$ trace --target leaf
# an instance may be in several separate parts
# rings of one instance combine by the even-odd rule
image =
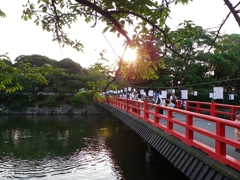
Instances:
[[[102,33],[105,33],[109,28],[110,27],[106,27],[104,28]]]
[[[44,13],[47,12],[47,7],[45,5],[42,9],[42,10]]]
[[[22,18],[26,21],[29,19],[27,18],[29,17],[25,16]]]

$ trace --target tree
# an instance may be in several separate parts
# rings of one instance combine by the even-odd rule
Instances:
[[[240,44],[240,35],[238,34],[232,34],[230,35],[224,35],[220,36],[215,49],[213,59],[212,57],[211,65],[212,69],[211,69],[214,73],[214,78],[218,80],[219,81],[223,80],[226,81],[222,83],[227,91],[232,91],[234,88],[235,92],[240,90],[240,86],[238,82],[239,78],[240,78],[239,74],[240,68],[239,70],[240,64],[240,48],[239,50]]]
[[[76,22],[79,17],[83,17],[87,23],[93,22],[93,27],[97,25],[98,21],[100,21],[106,25],[103,32],[109,31],[117,34],[118,38],[121,35],[125,37],[126,41],[126,47],[129,46],[135,48],[141,45],[140,41],[142,38],[153,34],[156,38],[161,39],[164,44],[164,48],[177,53],[174,49],[174,43],[169,36],[169,28],[165,23],[166,20],[169,14],[169,4],[173,3],[173,1],[162,1],[162,3],[154,2],[149,0],[135,1],[111,1],[107,0],[101,1],[90,1],[82,0],[70,1],[55,0],[51,1],[38,1],[38,7],[33,3],[29,2],[27,5],[26,3],[22,18],[25,20],[31,19],[35,16],[35,22],[37,25],[41,24],[43,29],[44,30],[53,32],[54,38],[53,40],[58,42],[63,45],[67,44],[80,51],[82,50],[83,46],[78,40],[70,40],[63,30],[65,24],[70,28],[72,24]],[[128,25],[134,27],[133,31],[135,32],[131,38],[127,31]],[[152,73],[146,76],[146,74],[142,74],[149,79],[156,78],[156,74]],[[118,64],[121,69],[121,62]],[[122,61],[121,56],[118,61]],[[115,73],[120,72],[117,69]],[[69,7],[66,10],[65,7]]]
[[[203,81],[206,73],[209,69],[205,66],[208,62],[203,59],[198,59],[199,56],[207,55],[212,53],[208,51],[214,41],[213,36],[214,32],[205,32],[202,27],[197,26],[192,23],[184,23],[182,27],[173,32],[172,33],[172,37],[177,36],[180,34],[188,34],[188,37],[180,40],[175,44],[175,50],[179,52],[180,56],[173,53],[169,53],[164,57],[164,61],[166,69],[166,74],[170,74],[172,77],[172,86],[180,86],[198,83]]]
[[[48,57],[40,55],[21,55],[19,56],[14,60],[15,64],[16,67],[19,63],[30,63],[31,65],[31,67],[40,67],[46,65],[50,65],[55,66],[57,63],[57,61],[52,59],[49,59]]]
[[[48,84],[49,82],[46,78],[46,76],[55,73],[63,74],[63,72],[61,69],[55,68],[51,65],[47,64],[37,67],[32,67],[32,64],[27,62],[19,62],[15,64],[11,64],[9,65],[4,61],[6,60],[0,60],[0,91],[5,91],[6,93],[10,93],[23,90],[25,88],[27,91],[31,89],[32,92],[36,90],[34,90],[36,86],[37,85]]]
[[[66,58],[56,63],[56,67],[66,70],[66,73],[69,74],[81,74],[83,71],[82,66],[79,64],[68,58]]]
[[[77,22],[78,18],[84,18],[86,23],[92,23],[92,27],[95,27],[100,22],[105,24],[107,26],[103,29],[103,33],[109,31],[117,34],[118,38],[121,34],[125,38],[126,42],[125,43],[126,47],[139,48],[141,45],[141,39],[148,37],[153,36],[161,41],[164,49],[173,53],[183,59],[187,58],[183,56],[177,50],[176,43],[186,38],[188,38],[189,34],[179,34],[179,36],[172,36],[172,32],[166,23],[166,20],[169,16],[171,2],[176,4],[180,3],[187,4],[190,0],[171,0],[161,1],[143,0],[139,1],[135,0],[130,1],[114,0],[116,1],[108,0],[99,1],[91,0],[74,0],[76,1],[68,0],[65,1],[61,0],[40,0],[36,3],[35,1],[29,1],[24,7],[22,19],[27,20],[34,18],[34,22],[38,25],[40,24],[44,30],[53,33],[53,40],[58,42],[63,46],[68,45],[79,51],[82,51],[83,45],[79,40],[71,40],[64,31],[64,29],[67,25],[70,28],[72,24]],[[155,70],[155,66],[148,66],[153,68],[146,72],[149,74],[142,73],[145,66],[146,68],[146,63],[139,62],[141,63],[136,66],[136,73],[144,78],[152,79],[156,78]],[[233,6],[229,0],[223,0],[239,24],[240,22],[237,8],[239,4]],[[121,70],[123,57],[119,57],[118,70],[117,68],[114,73],[116,77],[111,80],[114,81]],[[133,35],[130,35],[126,29],[130,26],[133,30]],[[225,19],[219,28],[220,30],[226,21]],[[191,24],[187,24],[185,28],[189,28]],[[216,41],[220,31],[218,31],[215,40]],[[225,18],[227,19],[229,15]]]

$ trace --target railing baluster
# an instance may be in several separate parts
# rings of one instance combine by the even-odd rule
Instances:
[[[226,144],[218,140],[215,140],[216,146],[215,144],[216,148],[216,153],[217,153],[224,156],[226,155]],[[225,138],[225,125],[218,121],[216,121],[216,135],[220,137]]]
[[[194,138],[194,131],[190,129],[187,127],[186,130],[186,137],[189,141],[192,146],[192,142]],[[187,114],[186,117],[186,124],[191,127],[193,124],[193,116],[189,114]]]

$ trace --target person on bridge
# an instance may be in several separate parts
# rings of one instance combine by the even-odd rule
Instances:
[[[153,95],[153,103],[156,104],[157,104],[159,94],[159,90],[156,90]]]
[[[235,139],[239,141],[240,141],[240,129],[236,128],[235,129]],[[238,112],[237,111],[234,115],[235,121],[236,122],[240,123],[240,113]],[[239,148],[235,148],[236,151],[240,153],[240,149]]]
[[[177,101],[177,97],[175,96],[175,92],[172,92],[172,95],[170,97],[170,107],[175,107],[175,105]],[[171,104],[172,104],[172,105],[171,106]]]
[[[174,91],[173,93],[172,91],[172,95],[170,97],[170,107],[174,108],[177,102],[177,98]],[[175,112],[172,113],[175,114]],[[174,115],[173,116],[174,118]]]
[[[181,100],[181,108],[184,110],[186,110],[187,105],[187,101],[185,100]]]
[[[133,98],[134,100],[138,100],[138,95],[139,93],[136,89],[133,94]],[[134,102],[134,106],[137,106],[138,105],[137,102]],[[135,113],[137,113],[137,109],[134,109]]]
[[[165,99],[162,98],[161,91],[159,91],[159,95],[158,98],[159,96],[158,104],[161,106],[166,106],[166,102]],[[163,114],[163,109],[161,108],[159,108],[159,114]]]
[[[154,104],[156,104],[161,105],[163,102],[161,94],[159,90],[155,90],[157,91],[155,92],[153,98],[155,99],[153,100]],[[159,114],[163,114],[163,109],[161,108],[159,108]]]

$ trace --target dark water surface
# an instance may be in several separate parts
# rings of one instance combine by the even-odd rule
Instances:
[[[92,180],[154,180],[158,179],[163,180],[186,180],[188,179],[163,158],[161,164],[148,164],[145,159],[146,145],[140,137],[132,131],[116,134],[116,120],[114,117],[108,118],[95,115],[87,116],[0,116],[0,179],[5,179],[52,180],[65,180],[69,179]]]

